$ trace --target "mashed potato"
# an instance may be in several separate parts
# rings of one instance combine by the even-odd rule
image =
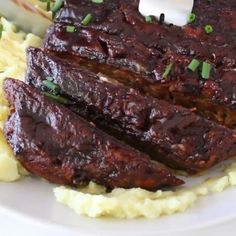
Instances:
[[[51,20],[52,16],[52,12],[51,11],[47,11],[47,2],[45,2],[37,0],[27,0],[28,2],[35,6],[35,8],[42,12],[44,14],[48,16],[48,18],[50,18]]]
[[[26,35],[26,34],[22,32],[18,32],[16,27],[3,18],[0,18],[0,25],[2,25],[3,29],[0,41],[0,181],[14,181],[20,178],[20,175],[25,173],[15,159],[13,153],[9,147],[5,139],[2,131],[3,125],[9,114],[9,109],[8,104],[4,96],[2,86],[3,80],[7,77],[12,77],[20,80],[24,79],[26,68],[26,54],[25,52],[27,47],[32,46],[38,47],[41,43],[41,39],[31,34]]]
[[[227,188],[232,186],[236,186],[236,164],[233,164],[225,170],[222,176],[213,178],[203,181],[203,182],[192,187],[188,187],[175,191],[165,191],[150,192],[140,189],[132,189],[128,190],[122,189],[116,189],[109,193],[105,193],[105,189],[91,182],[85,189],[74,190],[63,187],[54,188],[54,193],[58,202],[65,204],[77,213],[91,217],[98,217],[107,216],[119,218],[135,218],[139,217],[154,218],[164,215],[170,215],[178,212],[182,212],[193,205],[201,196],[205,196],[209,194],[221,192]]]
[[[139,217],[154,218],[166,214],[170,215],[178,212],[182,212],[193,205],[201,196],[205,196],[212,193],[221,192],[227,188],[236,185],[236,163],[231,165],[223,171],[216,171],[219,177],[210,178],[192,186],[188,185],[175,191],[163,191],[151,192],[140,189],[132,189],[128,190],[122,189],[115,189],[110,193],[106,193],[104,188],[91,182],[87,187],[75,190],[64,187],[58,187],[53,190],[57,201],[66,205],[79,214],[85,215],[91,217],[98,217],[107,216],[119,218],[135,218]],[[24,79],[26,67],[25,49],[29,46],[40,46],[41,39],[31,34],[26,35],[22,32],[17,32],[16,28],[2,17],[0,22],[3,26],[2,36],[0,40],[0,181],[14,181],[20,178],[24,173],[23,169],[16,160],[12,151],[5,139],[2,130],[3,125],[9,114],[9,109],[8,104],[4,97],[2,89],[2,83],[5,77],[12,77],[20,80]],[[32,3],[36,3],[36,1],[31,0]],[[206,173],[205,179],[208,177]]]

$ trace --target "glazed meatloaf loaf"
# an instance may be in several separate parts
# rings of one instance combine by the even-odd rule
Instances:
[[[56,16],[54,25],[49,29],[43,43],[43,49],[59,53],[66,58],[88,66],[95,73],[100,72],[144,93],[159,98],[190,108],[196,109],[199,114],[232,128],[236,126],[236,73],[235,69],[236,63],[236,0],[219,0],[209,1],[195,0],[193,12],[197,15],[195,21],[182,28],[160,22],[154,19],[152,23],[148,23],[138,10],[139,0],[106,0],[100,4],[96,4],[89,0],[65,0],[64,6]],[[83,20],[90,13],[90,21],[85,24]],[[190,65],[195,62],[195,67]]]
[[[7,98],[13,109],[4,129],[5,135],[21,164],[30,172],[36,175],[44,178],[53,183],[77,187],[92,181],[105,186],[109,189],[117,187],[129,188],[138,187],[149,190],[156,190],[168,186],[176,186],[184,183],[172,175],[170,171],[158,164],[151,161],[148,156],[134,149],[112,137],[98,129],[88,122],[61,105],[56,103],[34,89],[22,82],[11,79],[6,79],[4,83],[4,88]]]
[[[199,116],[187,109],[182,107],[170,104],[152,97],[142,95],[142,94],[121,84],[114,83],[110,78],[105,78],[90,71],[86,67],[75,65],[57,57],[51,53],[46,53],[40,49],[30,48],[27,53],[28,61],[28,70],[26,80],[28,84],[53,95],[55,90],[63,96],[70,100],[65,104],[75,112],[88,120],[93,122],[100,128],[135,147],[140,150],[147,153],[155,160],[160,161],[173,168],[183,170],[189,173],[194,173],[205,170],[222,161],[235,155],[236,153],[236,136],[233,131]]]

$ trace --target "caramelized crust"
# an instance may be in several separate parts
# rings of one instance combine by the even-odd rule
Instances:
[[[11,79],[6,79],[4,83],[4,89],[9,102],[14,107],[14,111],[5,125],[4,133],[20,162],[29,172],[44,178],[53,183],[61,184],[76,187],[84,183],[91,181],[101,184],[109,188],[121,187],[126,188],[138,187],[150,190],[156,190],[163,187],[170,186],[176,186],[184,183],[172,175],[170,171],[159,165],[150,161],[148,156],[130,147],[101,131],[63,106],[55,103],[51,101],[31,87],[19,81]]]
[[[64,7],[57,15],[54,26],[49,29],[43,44],[45,49],[65,54],[73,55],[88,60],[93,71],[99,71],[114,78],[127,85],[137,89],[143,93],[191,108],[196,107],[199,114],[232,128],[236,125],[236,53],[236,45],[235,41],[236,33],[236,5],[234,0],[224,0],[206,1],[196,0],[193,12],[198,16],[193,24],[181,28],[156,22],[152,24],[146,23],[144,18],[138,12],[138,1],[109,0],[101,4],[95,4],[88,0],[77,1],[73,0],[67,0]],[[209,62],[212,66],[210,80],[201,79],[200,70],[192,72],[186,68],[193,58]],[[81,26],[81,21],[88,13],[92,14],[93,20],[87,27]],[[171,73],[166,80],[162,77],[166,66],[173,62]],[[206,34],[204,28],[209,23],[214,29],[213,34]],[[76,26],[76,32],[72,33],[65,31],[68,25]],[[80,59],[70,58],[75,61]]]
[[[236,137],[231,130],[198,116],[189,110],[151,97],[145,96],[134,90],[117,83],[113,80],[100,74],[96,74],[88,70],[82,66],[76,66],[65,61],[51,54],[46,53],[39,49],[31,48],[28,51],[28,63],[27,82],[31,85],[42,90],[46,89],[42,82],[48,77],[60,86],[63,96],[67,96],[73,103],[68,107],[85,118],[93,122],[99,127],[120,139],[124,140],[144,152],[147,152],[154,160],[158,160],[171,167],[178,169],[184,170],[190,173],[195,173],[207,169],[220,162],[235,155],[236,153]]]

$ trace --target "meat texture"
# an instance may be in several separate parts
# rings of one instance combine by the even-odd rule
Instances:
[[[235,0],[222,0],[208,1],[196,0],[193,11],[197,16],[195,22],[182,28],[171,25],[164,24],[155,20],[152,24],[145,22],[145,18],[138,12],[138,0],[110,0],[100,4],[96,4],[89,0],[66,0],[64,6],[55,19],[55,24],[50,27],[44,40],[43,47],[48,50],[57,52],[64,55],[74,55],[73,61],[77,60],[81,65],[81,58],[86,59],[92,70],[101,72],[118,80],[123,83],[139,90],[143,93],[191,108],[196,106],[198,113],[208,118],[233,128],[236,124],[236,40],[236,7]],[[201,74],[201,66],[194,73],[186,68],[194,58],[211,64],[212,69],[210,75],[210,79],[202,79]],[[93,19],[88,25],[84,26],[80,23],[88,13],[92,15]],[[168,64],[173,66],[168,76],[162,76]],[[204,29],[206,25],[212,25],[213,33],[207,34]],[[67,25],[75,27],[75,32],[67,32]]]
[[[4,83],[4,88],[7,98],[14,110],[6,124],[4,130],[6,138],[23,166],[30,172],[36,175],[44,178],[51,182],[76,187],[84,183],[91,181],[101,184],[109,188],[122,187],[127,188],[138,187],[150,190],[155,190],[167,186],[176,186],[184,183],[172,175],[170,171],[157,164],[150,161],[149,157],[130,147],[101,131],[63,106],[55,103],[31,87],[19,81],[11,79],[6,79]]]
[[[48,77],[56,84],[60,86],[61,92],[63,96],[67,96],[72,102],[68,107],[85,118],[93,122],[99,127],[134,146],[142,151],[147,153],[154,159],[162,162],[170,167],[186,171],[190,173],[194,173],[205,170],[226,159],[236,155],[236,135],[229,129],[200,117],[188,109],[173,105],[152,97],[144,96],[138,92],[115,82],[111,79],[100,74],[96,74],[81,66],[76,65],[63,60],[57,57],[53,53],[49,54],[39,49],[31,48],[28,51],[28,62],[27,83],[39,89],[45,90],[43,83]]]

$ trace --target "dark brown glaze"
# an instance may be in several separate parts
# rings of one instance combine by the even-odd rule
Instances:
[[[4,132],[8,141],[21,164],[30,172],[36,175],[44,178],[51,182],[75,187],[79,186],[83,183],[87,183],[92,180],[109,188],[122,187],[127,188],[138,187],[150,190],[155,190],[162,187],[169,186],[176,186],[184,183],[172,175],[169,170],[153,162],[145,155],[121,142],[101,131],[77,115],[61,105],[55,103],[42,95],[33,88],[27,85],[22,82],[11,79],[6,79],[4,83],[4,89],[9,103],[13,106],[14,111],[5,125]]]
[[[112,0],[106,1],[102,4],[95,4],[88,0],[77,1],[73,0],[67,0],[64,7],[58,14],[55,20],[55,25],[50,28],[44,40],[43,48],[65,54],[75,55],[95,62],[88,62],[94,71],[101,70],[101,72],[139,90],[143,93],[173,102],[188,107],[196,107],[199,113],[208,118],[230,127],[236,126],[236,73],[235,68],[236,64],[236,45],[235,41],[236,33],[236,5],[235,0],[224,0],[206,1],[196,0],[193,12],[197,15],[196,22],[183,28],[158,23],[148,24],[139,13],[137,8],[139,0],[132,1]],[[209,80],[202,79],[199,71],[191,72],[186,68],[193,58],[195,58],[212,63],[213,69]],[[87,13],[92,13],[93,20],[88,26],[84,27],[79,24]],[[174,65],[168,79],[163,80],[162,75],[167,65],[173,61]],[[211,24],[215,31],[211,34],[206,34],[203,27],[207,24]],[[77,30],[74,34],[66,32],[66,25],[75,25]]]
[[[85,28],[90,28],[112,35],[119,36],[122,40],[131,38],[149,48],[156,49],[162,53],[169,51],[183,55],[198,56],[204,60],[209,60],[218,65],[223,63],[231,68],[234,63],[235,66],[235,56],[232,50],[235,46],[234,38],[236,35],[236,11],[235,0],[224,1],[222,0],[216,0],[213,2],[206,2],[199,0],[194,1],[194,7],[193,11],[197,17],[195,22],[183,28],[158,23],[152,24],[147,24],[142,16],[138,13],[138,0],[130,0],[126,1],[120,0],[111,0],[107,1],[103,4],[95,4],[88,0],[83,0],[79,3],[75,0],[67,0],[64,7],[56,17],[55,22],[66,23],[71,23],[77,26],[81,26],[81,22],[85,16],[89,13],[93,15],[93,21]],[[208,24],[212,25],[214,29],[214,34],[208,36],[204,31],[204,26]],[[152,71],[156,66],[156,59],[145,62],[149,64],[148,69]],[[220,46],[224,50],[218,50]],[[227,60],[222,62],[222,59]]]
[[[99,127],[125,141],[139,149],[149,154],[154,159],[162,162],[170,167],[186,171],[190,173],[194,173],[205,170],[226,159],[236,155],[236,137],[231,130],[212,122],[198,116],[189,110],[151,97],[141,95],[139,92],[119,84],[113,84],[113,80],[107,78],[101,80],[101,75],[93,73],[82,66],[76,66],[51,54],[46,53],[40,49],[30,48],[28,51],[28,63],[27,82],[34,87],[41,89],[45,89],[42,83],[48,76],[52,78],[54,82],[60,86],[62,94],[68,96],[75,103],[70,108],[87,119],[93,122]]]

